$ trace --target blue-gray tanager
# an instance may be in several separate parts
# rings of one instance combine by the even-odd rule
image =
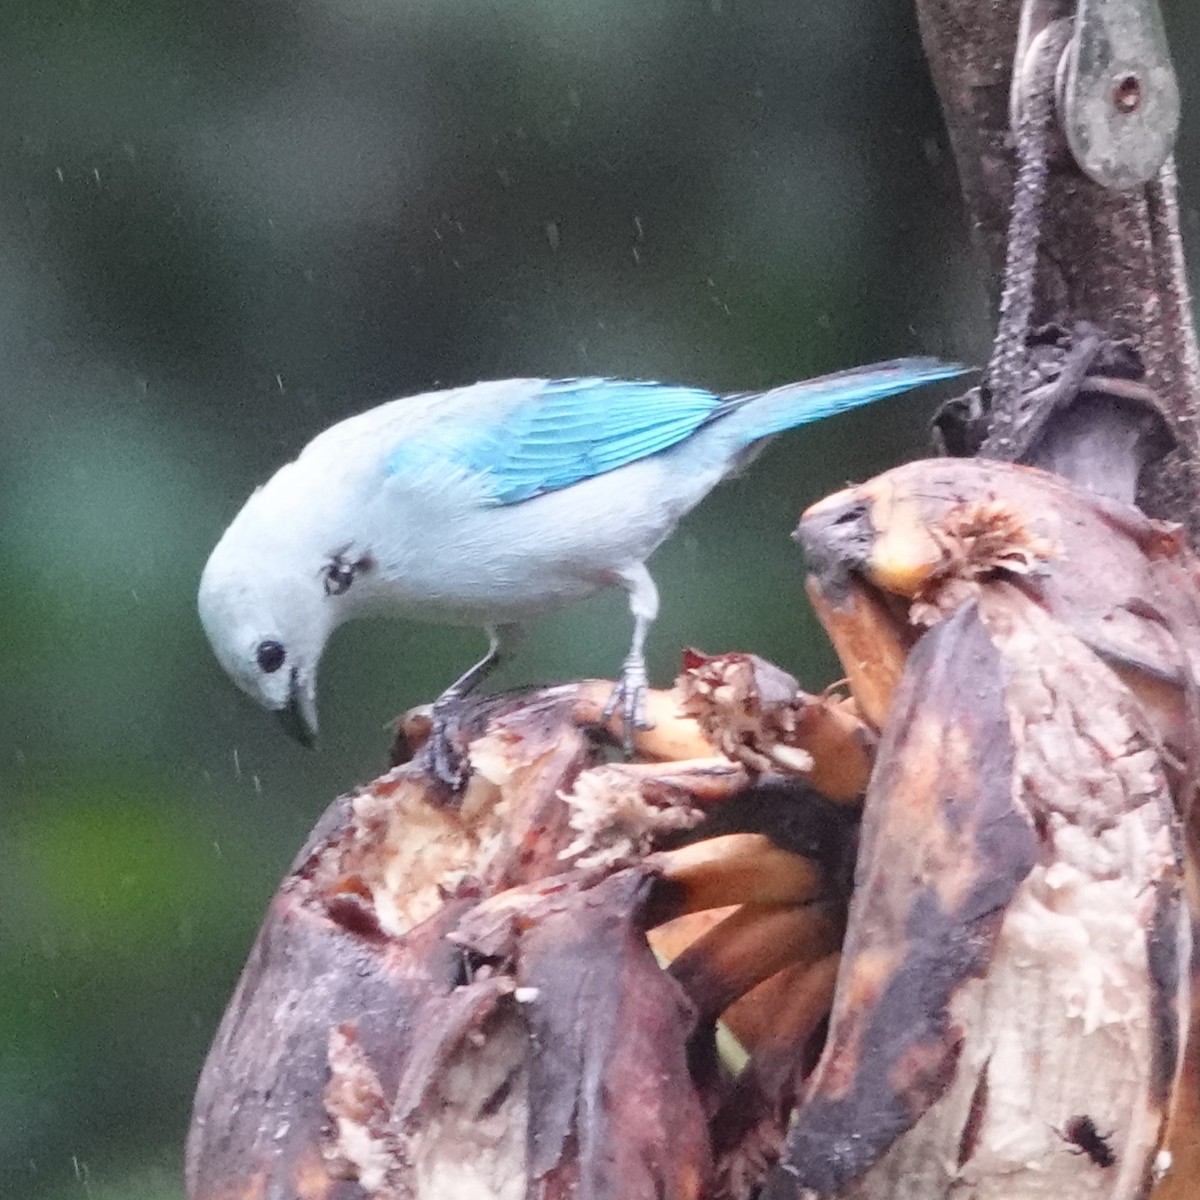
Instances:
[[[323,649],[334,628],[356,616],[386,613],[486,629],[488,653],[448,688],[434,705],[431,765],[447,782],[458,777],[452,738],[459,700],[485,677],[518,627],[539,614],[613,584],[626,590],[633,619],[633,638],[608,710],[622,713],[627,738],[643,721],[646,634],[658,611],[658,594],[645,560],[713,486],[748,462],[769,437],[789,428],[962,372],[962,368],[931,359],[902,359],[750,394],[722,397],[698,388],[598,379],[496,381],[395,400],[338,423],[317,437],[249,498],[213,551],[200,580],[199,612],[217,658],[240,688],[280,716],[289,732],[311,745],[317,728],[316,675]]]

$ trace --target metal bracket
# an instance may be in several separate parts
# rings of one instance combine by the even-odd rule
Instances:
[[[1124,189],[1146,183],[1155,176],[1173,149],[1180,118],[1179,92],[1157,0],[1078,0],[1075,29],[1066,54],[1066,71],[1060,96],[1060,117],[1072,152],[1084,172],[1107,188]]]
[[[1072,153],[1083,173],[1105,187],[1121,190],[1145,184],[1152,179],[1172,152],[1180,119],[1180,98],[1157,0],[1076,0],[1071,37],[1059,66],[1057,85],[1058,115]],[[1063,0],[1024,0],[1013,73],[1012,114],[1014,129],[1021,109],[1031,49],[1051,22],[1071,15],[1071,5]]]

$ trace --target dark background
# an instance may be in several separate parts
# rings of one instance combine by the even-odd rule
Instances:
[[[432,696],[479,652],[472,634],[388,623],[352,625],[335,637],[321,679],[323,752],[297,749],[219,673],[194,614],[195,585],[206,555],[251,488],[331,421],[398,394],[510,375],[614,374],[745,390],[907,352],[984,358],[988,317],[963,228],[953,170],[908,3],[891,0],[206,0],[6,0],[0,10],[0,1127],[0,1197],[147,1200],[180,1197],[179,1160],[194,1078],[270,893],[326,802],[382,767],[390,716]],[[780,661],[817,689],[837,672],[802,598],[802,560],[787,535],[803,505],[921,451],[933,395],[897,399],[782,439],[749,474],[713,495],[655,560],[665,608],[650,647],[654,679],[669,682],[681,646],[754,649]],[[624,601],[608,596],[543,622],[501,682],[613,673],[628,642]],[[1200,16],[1182,0],[1166,10],[1188,110],[1200,90]],[[1179,147],[1188,237],[1196,235],[1196,121]]]

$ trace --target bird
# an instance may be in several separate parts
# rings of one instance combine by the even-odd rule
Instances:
[[[392,400],[338,422],[319,434],[250,496],[213,548],[201,575],[197,600],[201,622],[218,661],[240,689],[278,716],[285,730],[305,745],[314,746],[318,727],[316,673],[330,634],[350,618],[383,614],[484,629],[488,652],[445,689],[433,704],[424,764],[449,786],[460,787],[466,774],[457,738],[463,701],[507,654],[526,622],[610,586],[626,591],[633,627],[631,642],[603,719],[620,712],[627,752],[637,728],[645,728],[646,637],[659,609],[659,595],[645,562],[687,513],[724,479],[746,466],[776,433],[962,373],[967,368],[933,358],[902,358],[755,392],[722,395],[697,387],[605,378],[519,379],[486,382]]]

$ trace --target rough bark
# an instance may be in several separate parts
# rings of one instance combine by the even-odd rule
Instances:
[[[1183,255],[1174,164],[1170,160],[1152,183],[1122,192],[1108,190],[1081,174],[1059,136],[1053,141],[1034,296],[1032,325],[1070,328],[1085,321],[1134,348],[1179,440],[1179,450],[1144,473],[1141,500],[1150,513],[1182,522],[1190,529],[1194,545],[1200,528],[1197,409],[1200,399],[1200,366]],[[968,220],[992,296],[999,304],[1016,172],[1016,154],[1010,120],[1010,86],[1021,6],[1020,0],[916,0],[921,32],[956,158]],[[1074,6],[1065,0],[1048,0],[1038,6],[1048,18],[1070,14]]]

